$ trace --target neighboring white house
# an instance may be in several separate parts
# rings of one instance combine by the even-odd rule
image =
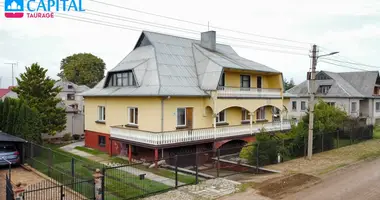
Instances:
[[[65,130],[53,136],[44,135],[45,138],[56,138],[63,137],[66,133],[82,135],[84,134],[84,103],[83,96],[79,95],[81,93],[90,89],[90,88],[84,85],[77,85],[71,82],[67,81],[59,81],[55,83],[55,87],[62,87],[62,91],[58,94],[62,101],[58,106],[65,108],[66,112],[66,117],[67,121]]]
[[[343,72],[338,73],[326,71],[321,71],[316,74],[316,101],[319,98],[332,105],[337,106],[346,111],[351,116],[366,119],[367,124],[375,124],[377,120],[380,120],[380,80],[378,71]],[[289,104],[285,106],[288,108],[288,117],[299,118],[307,111],[309,100],[309,81],[306,80],[300,84],[295,86],[287,91],[284,96],[290,98]]]

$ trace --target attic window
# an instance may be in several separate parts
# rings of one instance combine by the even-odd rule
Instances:
[[[122,72],[114,73],[110,74],[108,86],[135,86],[136,84],[132,71],[124,71],[126,72]]]
[[[319,85],[318,92],[323,94],[327,94],[329,90],[331,87],[331,85],[321,85],[320,87]]]
[[[68,87],[67,85],[68,89],[73,89],[73,85],[68,85]]]

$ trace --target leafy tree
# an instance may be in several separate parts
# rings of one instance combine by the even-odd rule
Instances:
[[[55,81],[50,78],[46,76],[47,70],[41,67],[37,63],[33,63],[30,67],[26,67],[26,73],[20,74],[20,78],[16,78],[19,85],[12,90],[17,93],[20,100],[25,103],[29,107],[37,111],[43,125],[42,130],[43,133],[47,133],[54,136],[58,132],[64,130],[66,122],[66,114],[64,108],[57,107],[57,104],[62,100],[57,97],[62,88],[54,87]]]
[[[64,79],[79,85],[86,85],[91,88],[95,86],[97,83],[103,79],[106,67],[104,62],[102,59],[95,56],[89,53],[81,53],[77,54],[74,54],[63,59],[62,60],[60,66],[61,72],[57,75],[62,79]]]
[[[291,78],[290,81],[287,81],[287,79],[284,79],[284,87],[285,91],[290,89],[295,86],[295,84],[293,78]]]

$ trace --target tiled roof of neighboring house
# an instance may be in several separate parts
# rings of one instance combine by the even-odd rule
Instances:
[[[13,90],[11,89],[15,86],[10,86],[7,88],[1,88],[0,91],[0,98],[4,97],[6,95],[10,92]]]
[[[78,85],[68,81],[64,81],[60,80],[55,83],[55,87],[59,87],[58,86],[62,87],[62,92],[72,92],[79,93],[89,90],[90,88],[85,85]],[[73,87],[71,88],[67,87],[70,85]]]
[[[329,79],[323,80],[316,80],[316,89],[322,85],[330,85],[331,87],[326,94],[317,94],[317,96],[326,97],[362,97],[373,97],[373,93],[375,85],[379,76],[379,72],[377,71],[346,72],[342,72],[338,73],[326,71],[321,71],[316,74],[328,75]],[[301,97],[308,96],[308,81],[304,81],[290,89],[285,92],[284,96],[289,97]]]
[[[134,76],[138,87],[105,87],[105,78],[92,89],[81,94],[85,96],[165,96],[169,95],[174,96],[208,96],[207,90],[216,90],[223,68],[243,70],[254,70],[266,72],[281,73],[269,67],[241,57],[233,50],[231,46],[220,44],[216,44],[216,51],[211,51],[202,47],[199,40],[196,40],[158,33],[143,31],[133,51],[128,54],[119,64],[107,73],[129,70],[133,70]]]

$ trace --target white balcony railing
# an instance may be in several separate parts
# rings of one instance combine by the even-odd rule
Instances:
[[[110,131],[111,137],[124,140],[136,142],[152,145],[163,145],[179,143],[199,141],[203,140],[214,139],[246,135],[259,133],[263,127],[267,131],[272,131],[289,130],[291,127],[291,123],[288,121],[283,121],[281,126],[281,122],[275,122],[263,124],[253,124],[251,132],[251,126],[249,125],[229,126],[213,128],[196,129],[188,130],[180,130],[164,132],[152,132],[118,126],[113,126]]]
[[[271,98],[281,97],[281,89],[255,88],[245,88],[233,87],[229,87],[219,86],[217,92],[218,97],[238,97],[242,98],[257,97],[262,97]]]

